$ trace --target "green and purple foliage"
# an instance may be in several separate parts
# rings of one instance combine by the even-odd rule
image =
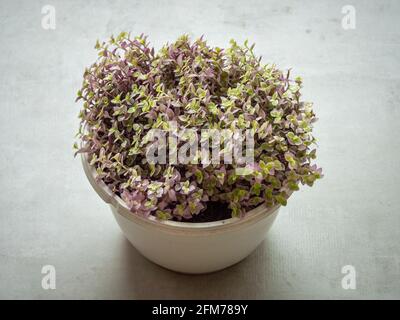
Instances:
[[[299,188],[299,183],[311,185],[322,176],[321,169],[310,162],[315,159],[314,138],[312,134],[312,125],[316,120],[311,103],[300,101],[301,78],[291,80],[288,73],[284,73],[271,64],[263,65],[246,41],[242,47],[232,40],[228,49],[208,46],[202,38],[192,42],[185,36],[180,37],[175,43],[167,44],[157,53],[150,47],[145,36],[132,38],[125,32],[107,42],[95,44],[99,57],[96,63],[85,70],[82,88],[78,92],[78,100],[83,100],[83,107],[80,113],[81,123],[79,134],[83,147],[77,152],[88,152],[91,165],[95,167],[100,178],[127,203],[132,212],[146,216],[153,215],[161,219],[185,220],[204,211],[209,201],[226,202],[234,216],[241,216],[247,211],[263,203],[270,207],[279,204],[285,205],[290,194]],[[146,159],[146,133],[153,128],[168,129],[169,121],[176,121],[179,127],[203,129],[250,129],[254,135],[254,170],[246,175],[238,175],[234,164],[203,165],[187,164],[151,164]]]

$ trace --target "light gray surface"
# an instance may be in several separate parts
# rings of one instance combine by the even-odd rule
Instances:
[[[329,298],[400,298],[400,249],[399,145],[400,29],[399,23],[400,1],[224,1],[4,1],[0,1],[0,107],[1,149],[0,158],[0,298],[124,298],[263,298],[278,299]],[[315,102],[315,110],[320,119],[314,130],[320,144],[318,164],[323,167],[326,176],[312,188],[305,187],[291,198],[287,207],[282,210],[265,243],[243,262],[222,272],[201,276],[180,275],[161,268],[147,261],[124,239],[108,208],[91,188],[77,159],[72,156],[73,137],[78,127],[77,115],[79,106],[73,102],[84,68],[96,58],[93,46],[97,38],[103,39],[122,30],[130,30],[133,34],[147,33],[156,48],[184,33],[194,36],[205,34],[211,45],[226,46],[230,38],[256,42],[256,52],[263,55],[265,62],[275,62],[282,68],[293,67],[293,73],[304,77],[304,98]],[[54,265],[57,273],[57,289],[45,291],[41,286],[41,267],[48,264]],[[44,30],[41,26],[41,7],[47,3],[56,7],[56,30]],[[356,9],[357,24],[355,30],[343,30],[341,6],[351,3]],[[341,268],[353,264],[357,273],[357,290],[343,290]]]

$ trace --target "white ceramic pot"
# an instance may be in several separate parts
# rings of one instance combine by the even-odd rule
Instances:
[[[113,214],[124,234],[134,247],[150,260],[164,267],[178,272],[195,274],[212,272],[223,269],[240,261],[249,255],[264,239],[279,211],[279,206],[269,209],[262,205],[248,212],[244,218],[232,218],[213,222],[197,223],[166,221],[162,221],[152,216],[148,218],[143,217],[131,212],[122,199],[113,193],[102,180],[96,181],[96,170],[87,162],[87,156],[83,154],[82,159],[84,170],[92,186],[103,200],[110,205]]]

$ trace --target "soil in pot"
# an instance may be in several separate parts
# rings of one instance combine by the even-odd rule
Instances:
[[[186,220],[182,220],[181,222],[191,222],[195,223],[206,222],[210,222],[228,219],[232,217],[231,215],[231,211],[226,203],[217,202],[209,201],[211,202],[207,202],[207,207],[205,211],[198,213],[200,214],[195,215],[191,218]],[[178,220],[173,219],[176,221]]]

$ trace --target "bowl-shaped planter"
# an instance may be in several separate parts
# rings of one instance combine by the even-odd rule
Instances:
[[[124,201],[112,192],[103,181],[96,179],[96,170],[87,162],[87,155],[83,153],[82,158],[83,167],[90,184],[104,201],[109,204],[116,220],[124,234],[135,248],[151,261],[164,267],[178,272],[196,274],[214,272],[230,266],[240,261],[249,255],[262,242],[273,223],[279,211],[279,205],[269,208],[262,205],[248,212],[243,219],[238,217],[212,222],[195,223],[160,220],[152,216],[146,218],[131,212]]]
[[[228,48],[210,47],[202,37],[193,42],[186,36],[179,37],[174,43],[165,45],[157,53],[149,44],[145,36],[132,37],[123,31],[117,38],[111,37],[109,41],[96,44],[99,59],[84,71],[82,86],[77,95],[77,101],[83,102],[80,114],[81,124],[78,134],[81,146],[76,153],[83,153],[83,164],[90,183],[101,197],[110,204],[116,219],[127,238],[147,258],[169,269],[187,273],[200,273],[216,271],[236,263],[248,255],[263,240],[281,205],[285,205],[292,192],[298,190],[300,184],[312,186],[314,181],[322,177],[322,171],[312,162],[316,158],[315,139],[312,134],[313,123],[317,120],[310,102],[301,101],[302,78],[291,79],[289,71],[283,72],[273,64],[262,64],[247,41],[241,46],[232,40]]]

